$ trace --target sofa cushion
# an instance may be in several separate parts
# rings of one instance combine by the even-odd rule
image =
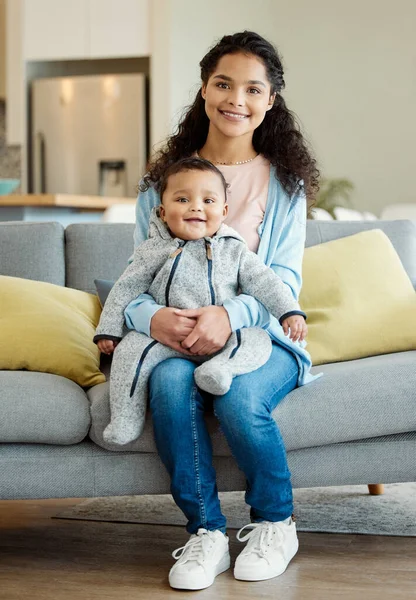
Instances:
[[[106,379],[99,369],[99,350],[92,340],[100,316],[101,308],[97,297],[87,293],[47,283],[12,277],[0,276],[0,328],[2,336],[0,348],[0,369],[16,370],[21,369],[44,372],[65,376],[83,386],[91,386],[102,382]]]
[[[0,425],[0,443],[30,443],[68,445],[78,443],[86,437],[90,423],[89,402],[83,389],[73,382],[66,378],[50,374],[25,371],[0,371],[0,410],[1,414]]]
[[[385,233],[378,229],[364,232],[311,247],[305,250],[303,265],[303,285],[300,296],[300,304],[308,316],[308,349],[314,365],[416,349],[416,293],[395,249]]]
[[[0,223],[0,274],[47,282],[59,285],[65,285],[64,231],[63,226],[55,222],[39,223],[11,222]]]
[[[316,373],[321,370],[326,375],[313,383],[294,389],[276,408],[273,415],[282,433],[287,450],[292,450],[412,431],[416,431],[416,351],[412,351],[366,358],[347,362],[331,364],[312,369]],[[125,451],[156,452],[151,415],[147,416],[144,432],[137,441],[122,447],[109,444],[103,441],[102,434],[110,419],[109,396],[109,384],[105,383],[90,389],[87,393],[91,403],[91,421],[90,438],[101,447],[111,450]],[[230,451],[213,413],[207,413],[208,428],[213,439],[214,454],[220,456],[231,456]]]
[[[280,427],[288,450],[319,446],[414,431],[416,431],[416,351],[408,351],[319,366],[312,369],[314,373],[323,372],[324,376],[312,383],[296,389],[287,396],[274,412],[274,416]]]
[[[68,226],[65,232],[66,248],[66,270],[67,275],[66,286],[96,294],[94,279],[106,279],[115,280],[123,273],[134,250],[133,239],[134,225],[128,224],[121,224],[107,223],[105,224],[75,224]]]
[[[306,247],[353,235],[360,232],[375,229],[380,229],[388,236],[400,258],[401,261],[415,289],[416,289],[416,223],[408,220],[386,221],[355,221],[351,222],[341,221],[333,221],[329,222],[308,220],[306,232]]]

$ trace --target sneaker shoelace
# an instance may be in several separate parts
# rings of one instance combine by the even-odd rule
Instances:
[[[244,554],[254,553],[263,558],[271,565],[270,561],[267,555],[270,547],[274,547],[275,548],[283,543],[284,539],[284,535],[281,524],[276,522],[266,522],[250,523],[239,530],[236,537],[241,542],[248,540],[247,545],[243,551]],[[243,531],[248,529],[252,529],[243,536],[240,535]]]
[[[195,561],[199,564],[202,565],[207,555],[211,549],[215,541],[214,532],[201,528],[200,528],[196,534],[190,538],[184,546],[177,549],[172,553],[173,558],[180,559],[181,563],[189,561]]]

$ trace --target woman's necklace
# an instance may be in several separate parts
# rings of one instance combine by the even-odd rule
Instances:
[[[211,162],[216,165],[232,166],[236,165],[240,165],[248,163],[254,160],[259,155],[258,152],[255,156],[249,159],[241,161],[233,162],[224,162],[211,160],[210,162]]]

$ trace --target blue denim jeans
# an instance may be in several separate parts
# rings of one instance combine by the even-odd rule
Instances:
[[[149,382],[150,409],[153,417],[155,440],[159,454],[171,478],[171,493],[176,503],[188,519],[187,532],[194,533],[201,527],[211,530],[219,529],[225,532],[226,520],[221,511],[218,495],[215,470],[212,464],[212,448],[204,417],[204,410],[211,405],[238,465],[246,477],[246,502],[251,508],[251,521],[279,521],[291,516],[293,509],[292,489],[284,444],[278,426],[270,414],[277,405],[297,385],[298,367],[296,359],[289,351],[274,343],[270,360],[261,368],[251,373],[235,377],[228,393],[222,396],[211,396],[200,391],[195,384],[193,374],[198,365],[186,359],[172,358],[161,363],[154,369]]]

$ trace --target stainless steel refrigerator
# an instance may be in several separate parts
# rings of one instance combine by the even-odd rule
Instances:
[[[119,75],[89,76],[39,79],[32,82],[31,111],[31,191],[38,193],[61,193],[87,195],[124,196],[133,197],[136,193],[136,186],[146,167],[146,95],[145,76],[140,74],[123,74]]]

